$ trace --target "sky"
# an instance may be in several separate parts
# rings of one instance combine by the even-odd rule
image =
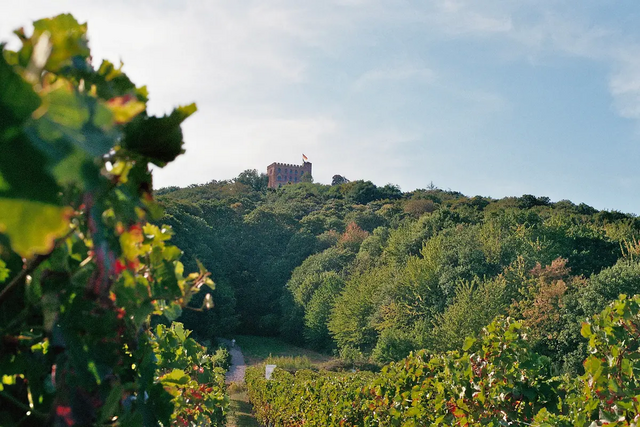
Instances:
[[[397,184],[404,192],[433,185],[467,194],[497,198],[527,194],[588,204],[597,208],[640,214],[640,3],[635,0],[583,0],[579,2],[540,0],[443,0],[439,1],[353,0],[119,0],[105,1],[83,0],[0,1],[0,40],[16,48],[13,30],[40,18],[71,12],[80,22],[88,22],[90,44],[96,66],[102,58],[125,64],[123,69],[137,85],[147,85],[150,93],[149,111],[160,116],[175,107],[196,101],[199,111],[183,124],[186,153],[164,168],[154,170],[154,187],[183,186],[233,178],[247,168],[264,172],[271,162],[301,163],[303,153],[312,161],[314,181],[328,184],[336,173],[351,180],[368,179],[378,185]]]

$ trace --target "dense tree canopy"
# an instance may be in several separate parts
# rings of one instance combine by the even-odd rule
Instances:
[[[476,333],[498,315],[512,315],[533,328],[536,348],[554,361],[558,370],[580,371],[585,348],[579,344],[579,321],[599,311],[621,293],[634,294],[640,287],[638,260],[640,220],[633,215],[597,210],[583,204],[577,205],[565,200],[553,204],[548,198],[528,195],[497,200],[479,196],[469,198],[459,193],[434,188],[403,193],[394,185],[379,187],[368,181],[335,182],[330,185],[301,183],[270,191],[242,184],[242,177],[183,189],[162,189],[157,193],[167,212],[164,221],[172,225],[188,259],[198,258],[213,272],[214,280],[220,283],[220,303],[213,309],[210,333],[229,333],[234,330],[249,333],[272,334],[325,351],[351,349],[368,354],[381,362],[400,359],[413,349],[452,350],[460,346],[465,336]],[[257,176],[257,172],[242,172],[241,177]]]

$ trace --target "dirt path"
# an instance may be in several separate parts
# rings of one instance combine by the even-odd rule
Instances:
[[[236,344],[232,346],[229,342],[229,351],[231,355],[231,365],[229,370],[226,375],[226,383],[229,384],[233,382],[239,384],[243,383],[245,374],[246,366],[243,354],[241,350]]]
[[[228,346],[231,357],[231,365],[226,375],[225,381],[227,385],[235,384],[229,388],[230,400],[230,412],[227,418],[227,427],[260,427],[260,425],[252,414],[252,406],[249,401],[244,386],[244,378],[246,367],[245,359],[240,347],[232,344],[230,340],[219,339],[220,342]]]

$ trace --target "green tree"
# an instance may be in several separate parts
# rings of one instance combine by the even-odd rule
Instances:
[[[332,186],[344,184],[350,182],[346,177],[339,175],[333,175],[331,184]]]
[[[484,281],[477,279],[470,282],[462,282],[458,285],[453,302],[447,306],[443,313],[436,316],[433,322],[433,329],[427,341],[431,341],[430,348],[439,352],[461,349],[466,337],[474,337],[479,335],[485,325],[489,324],[496,317],[505,312],[511,301],[508,298],[506,281],[502,276],[492,280]]]
[[[336,272],[326,272],[321,275],[321,282],[306,306],[304,318],[305,324],[304,335],[307,343],[315,349],[324,350],[329,350],[334,347],[334,343],[330,336],[327,324],[328,324],[329,316],[334,303],[344,286],[344,281]]]
[[[247,169],[239,174],[235,181],[244,184],[250,187],[255,191],[263,191],[267,189],[268,183],[268,177],[265,173],[260,173],[255,169]]]
[[[371,181],[360,181],[351,182],[342,186],[348,190],[346,195],[347,199],[356,203],[364,205],[372,201],[379,199],[380,197],[378,189]]]

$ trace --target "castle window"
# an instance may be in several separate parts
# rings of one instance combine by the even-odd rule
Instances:
[[[302,171],[300,175],[302,175],[300,176],[304,175],[304,171]]]
[[[298,170],[296,170],[295,172],[296,176],[298,174]]]
[[[295,182],[298,182],[298,177],[295,177]]]
[[[278,175],[277,180],[280,181],[281,181],[281,177],[282,176]]]
[[[278,168],[278,173],[282,172],[281,171],[281,168]]]

